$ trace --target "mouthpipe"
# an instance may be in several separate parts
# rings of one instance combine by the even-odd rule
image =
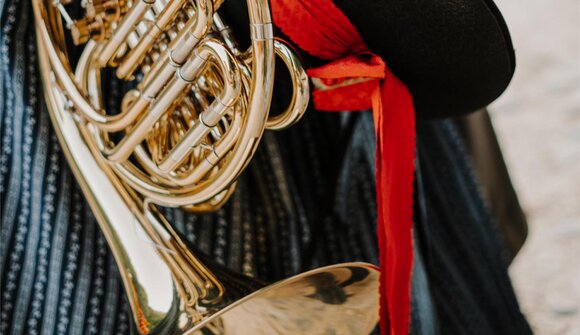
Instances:
[[[155,320],[160,315],[167,316],[171,314],[177,299],[171,272],[158,251],[155,244],[147,235],[139,222],[142,218],[136,215],[136,207],[132,204],[128,193],[120,191],[114,184],[119,182],[99,164],[84,139],[71,112],[64,111],[65,100],[50,91],[45,94],[49,112],[56,132],[70,167],[74,174],[112,250],[116,260],[126,292],[136,292],[127,296],[132,310],[133,317],[140,323],[148,324],[147,329],[156,328]],[[50,82],[50,69],[43,44],[39,43],[39,58],[44,82]],[[141,333],[145,333],[142,326]]]

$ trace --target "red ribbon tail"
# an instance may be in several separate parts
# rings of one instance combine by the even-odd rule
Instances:
[[[373,108],[377,141],[376,172],[377,176],[378,236],[380,251],[381,280],[380,287],[381,324],[381,334],[403,335],[409,333],[411,281],[413,259],[412,230],[413,214],[412,210],[413,198],[413,180],[415,153],[415,124],[412,98],[404,84],[386,68],[385,79],[373,94]]]

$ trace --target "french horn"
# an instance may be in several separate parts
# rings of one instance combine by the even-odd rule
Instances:
[[[378,322],[378,270],[367,263],[345,263],[320,268],[268,285],[216,264],[187,244],[162,214],[160,207],[179,207],[191,212],[206,212],[219,208],[233,192],[236,179],[247,165],[255,151],[264,130],[282,130],[299,120],[305,111],[309,95],[308,79],[298,58],[290,48],[274,38],[268,0],[247,0],[251,46],[242,51],[218,11],[222,0],[81,0],[82,14],[74,18],[69,14],[74,0],[33,0],[39,59],[46,102],[53,125],[69,164],[102,230],[117,263],[134,322],[134,332],[140,334],[363,334],[371,332]],[[293,98],[285,112],[269,115],[276,57],[287,66],[293,85]],[[128,86],[117,112],[106,110],[101,80],[106,73],[115,75]],[[70,54],[72,42],[83,52],[75,60]]]

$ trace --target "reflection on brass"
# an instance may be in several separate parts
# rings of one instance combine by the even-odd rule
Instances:
[[[73,42],[77,45],[86,43],[89,39],[91,39],[98,41],[102,40],[104,37],[104,25],[101,17],[98,16],[93,19],[86,17],[82,19],[75,22],[71,29],[71,35],[73,39]]]
[[[180,207],[187,211],[204,212],[215,210],[225,203],[233,191],[236,179],[254,154],[264,129],[280,130],[290,126],[301,118],[308,103],[308,79],[297,56],[283,43],[275,39],[267,0],[248,0],[252,42],[248,50],[240,50],[229,29],[217,12],[222,1],[200,0],[83,0],[84,16],[72,19],[67,10],[73,1],[33,0],[41,69],[48,110],[68,161],[102,229],[119,268],[137,332],[143,334],[362,334],[371,332],[378,322],[378,271],[374,266],[363,263],[347,263],[317,269],[267,286],[255,280],[212,263],[184,242],[156,206]],[[295,90],[289,107],[279,115],[269,116],[276,56],[287,66]],[[115,115],[104,108],[101,81],[105,68],[130,84]],[[73,70],[67,51],[66,33],[84,49]]]
[[[125,3],[121,0],[90,0],[83,4],[87,14],[81,19],[74,21],[70,28],[71,37],[75,45],[79,45],[84,44],[91,39],[98,42],[103,40],[108,29],[110,29],[111,25],[120,19],[122,10],[125,9]],[[67,0],[62,4],[70,4],[71,0]]]

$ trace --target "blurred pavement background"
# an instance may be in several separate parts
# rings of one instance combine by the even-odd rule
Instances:
[[[495,0],[510,28],[516,52],[517,64],[514,79],[504,95],[490,106],[491,115],[515,186],[528,218],[529,234],[526,243],[510,268],[510,273],[523,311],[527,316],[536,334],[543,335],[557,334],[568,335],[580,335],[580,0]]]

